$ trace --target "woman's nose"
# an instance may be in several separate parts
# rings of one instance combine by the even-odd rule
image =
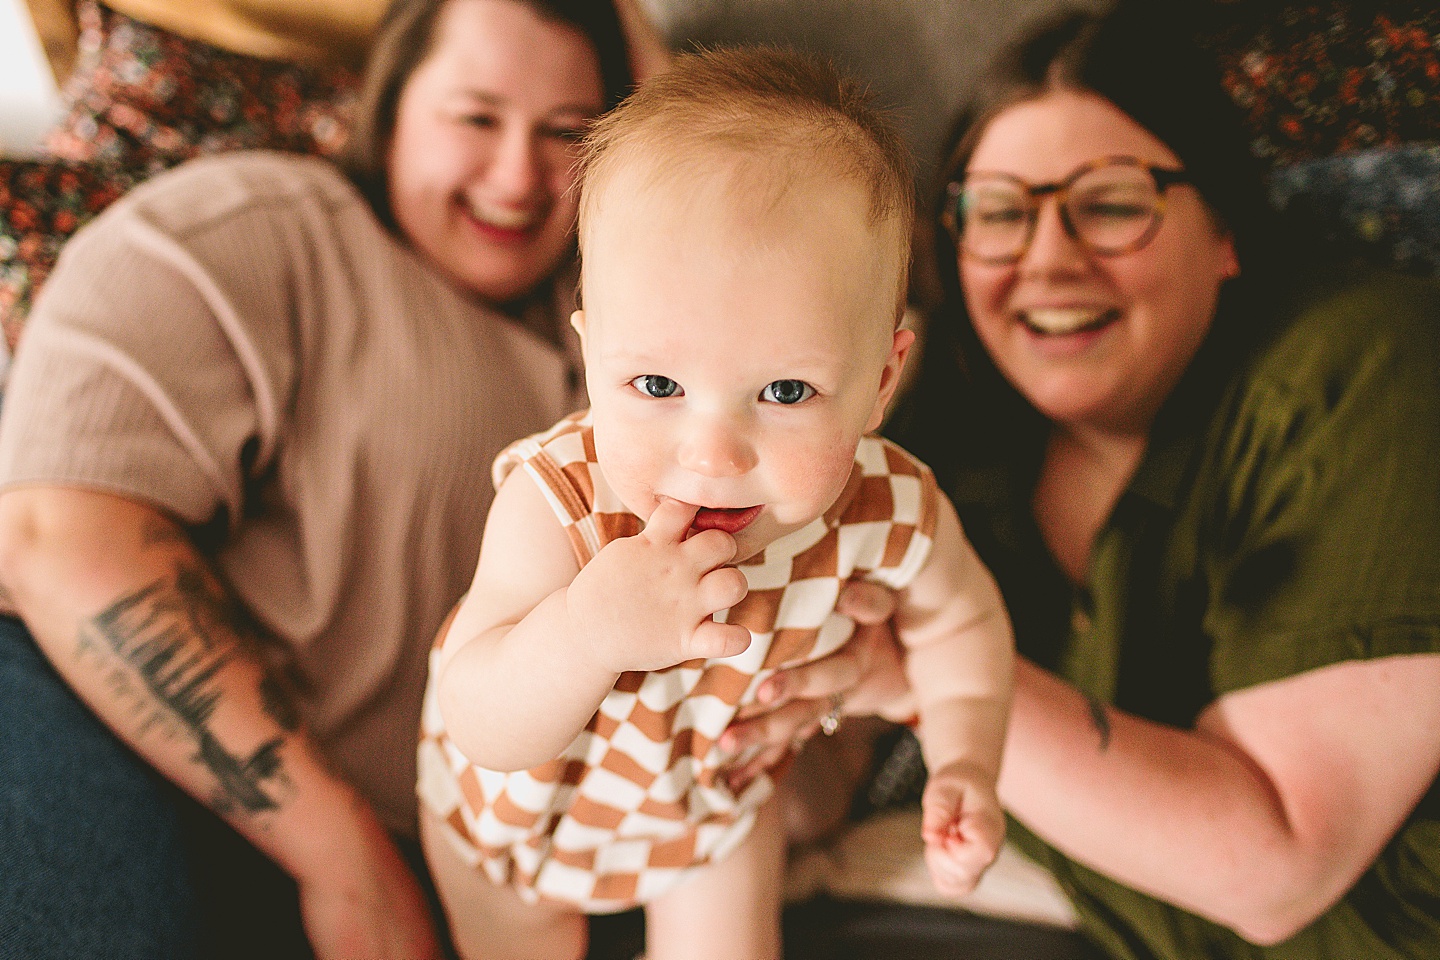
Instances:
[[[1088,262],[1088,253],[1065,225],[1060,205],[1054,197],[1048,197],[1041,203],[1036,215],[1036,224],[1029,244],[1020,262],[1023,268],[1046,270],[1081,267]]]
[[[506,130],[498,143],[487,172],[487,178],[500,195],[508,199],[521,200],[531,198],[543,177],[541,166],[542,158],[531,132],[518,126]]]
[[[721,477],[741,476],[754,468],[758,461],[753,445],[747,438],[741,425],[719,418],[712,418],[693,424],[687,432],[678,450],[678,460],[684,469],[704,476]]]

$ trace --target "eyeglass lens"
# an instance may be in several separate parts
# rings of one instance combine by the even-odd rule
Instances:
[[[978,174],[967,178],[957,199],[956,221],[965,251],[982,260],[1003,261],[1018,259],[1028,245],[1035,228],[1040,201],[1036,192],[1055,192],[1061,205],[1062,219],[1072,237],[1092,251],[1103,254],[1127,252],[1145,243],[1158,223],[1161,199],[1153,176],[1143,167],[1113,164],[1084,171],[1066,186],[1038,191],[1006,176]]]

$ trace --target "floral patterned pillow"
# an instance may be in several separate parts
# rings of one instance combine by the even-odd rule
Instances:
[[[1340,254],[1351,254],[1423,274],[1440,273],[1440,10],[1434,3],[1411,0],[1314,0],[1207,0],[1202,42],[1215,53],[1226,89],[1245,114],[1253,152],[1271,166],[1271,199],[1312,234],[1326,239]]]
[[[1378,146],[1440,140],[1440,7],[1411,0],[1335,0],[1278,3],[1273,0],[1210,0],[1203,41],[1216,54],[1227,91],[1245,111],[1255,153],[1277,166]]]
[[[108,169],[93,164],[46,160],[0,160],[0,319],[9,350],[14,350],[33,297],[56,261],[62,244],[77,230],[142,178],[140,174]]]

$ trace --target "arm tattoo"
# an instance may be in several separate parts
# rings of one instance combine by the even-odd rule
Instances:
[[[1111,739],[1111,727],[1109,717],[1105,705],[1091,696],[1087,701],[1092,722],[1099,736],[1099,748],[1102,753],[1108,750]]]
[[[195,743],[195,756],[218,780],[218,791],[211,803],[220,814],[237,810],[254,815],[279,807],[271,784],[283,781],[279,752],[285,738],[279,735],[258,746],[249,757],[233,754],[213,732],[210,721],[224,693],[215,676],[233,659],[238,645],[234,638],[243,634],[242,617],[196,565],[181,563],[172,584],[159,580],[120,598],[94,618],[82,633],[82,649],[97,644],[119,658],[130,670],[120,672],[117,685],[122,694],[130,693],[130,679],[138,679],[148,693],[145,702],[160,704],[164,718],[155,718]],[[273,679],[266,678],[259,692],[265,711],[287,733],[299,727],[295,711]]]

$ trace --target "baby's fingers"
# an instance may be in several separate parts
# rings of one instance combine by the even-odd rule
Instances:
[[[968,810],[943,829],[933,829],[928,824],[924,832],[926,859],[938,889],[950,895],[968,892],[997,857],[1004,835],[1003,815],[997,809]]]
[[[748,592],[748,583],[744,574],[738,569],[731,567],[722,567],[710,571],[701,577],[698,587],[699,600],[705,613],[710,614],[733,607],[744,599]]]
[[[700,623],[691,636],[686,653],[686,659],[705,659],[729,657],[740,653],[747,649],[751,641],[751,634],[745,627],[735,624],[723,624],[707,619]]]
[[[719,530],[711,529],[697,532],[684,542],[680,547],[698,571],[710,570],[728,563],[734,559],[736,551],[736,540],[729,534]]]
[[[954,826],[960,821],[964,794],[963,785],[942,776],[935,776],[928,782],[922,798],[922,834],[926,839],[939,841],[950,834]]]
[[[944,858],[952,864],[956,871],[978,876],[994,862],[999,853],[999,842],[997,838],[984,839],[976,835],[957,834],[938,844],[932,845],[934,849],[943,853]]]
[[[971,862],[966,862],[968,858],[957,858],[954,851],[946,849],[942,844],[927,844],[925,852],[925,860],[933,882],[937,890],[946,896],[960,897],[973,892],[985,867]]]
[[[698,506],[667,498],[662,498],[651,514],[641,534],[653,544],[669,543],[678,544],[684,540],[698,511]]]
[[[1005,835],[1005,823],[1003,814],[998,807],[992,808],[967,809],[959,818],[956,829],[960,838],[982,856],[988,856],[987,863],[997,855]]]

